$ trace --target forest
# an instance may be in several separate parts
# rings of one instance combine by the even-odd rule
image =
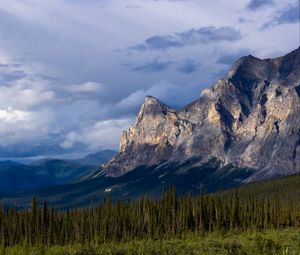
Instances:
[[[103,254],[99,253],[90,253],[86,250],[82,253],[45,253],[55,247],[72,247],[80,245],[84,247],[107,247],[113,243],[115,248],[123,244],[135,243],[137,245],[143,241],[153,242],[152,248],[159,242],[163,240],[177,240],[177,244],[186,239],[197,239],[198,244],[210,236],[216,236],[223,237],[227,235],[241,235],[259,233],[265,233],[269,231],[291,231],[300,238],[300,208],[293,195],[282,192],[269,193],[265,195],[256,196],[250,192],[244,192],[247,187],[241,190],[237,189],[217,194],[206,194],[200,191],[198,195],[185,194],[178,196],[175,188],[167,188],[159,199],[146,196],[137,200],[127,201],[112,201],[108,193],[103,203],[92,205],[86,208],[68,209],[53,208],[48,206],[46,201],[42,202],[33,197],[31,208],[20,210],[3,206],[0,210],[0,250],[3,255],[10,254]],[[37,253],[29,253],[37,247],[43,247],[43,252]],[[124,253],[102,253],[105,254],[129,254],[125,248]],[[277,245],[267,242],[271,250]],[[179,253],[163,253],[159,250],[157,254],[181,254]],[[189,254],[200,254],[195,249]],[[241,254],[239,253],[223,253],[227,254]],[[17,253],[10,253],[16,249]],[[286,253],[290,254],[300,254],[298,253]],[[300,247],[300,240],[297,241]],[[149,254],[143,252],[139,254]]]

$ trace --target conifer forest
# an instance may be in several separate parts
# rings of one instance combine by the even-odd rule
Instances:
[[[153,241],[152,249],[159,240],[177,240],[172,249],[182,240],[195,237],[202,240],[211,235],[222,237],[231,234],[239,236],[245,233],[263,233],[270,231],[284,231],[289,230],[294,231],[295,236],[300,237],[300,208],[291,195],[283,194],[284,195],[273,194],[259,197],[252,195],[240,195],[238,189],[217,194],[207,195],[202,192],[198,195],[184,194],[177,197],[175,188],[168,188],[163,193],[161,197],[157,199],[145,196],[137,200],[127,201],[112,201],[108,193],[104,202],[83,208],[71,209],[52,208],[48,206],[46,201],[42,202],[33,197],[31,208],[18,210],[13,208],[2,207],[0,211],[0,246],[3,254],[129,254],[126,249],[121,253],[106,250],[102,252],[85,248],[80,253],[75,249],[76,253],[47,253],[47,247],[72,247],[79,244],[91,247],[105,247],[112,243],[116,247],[121,244],[126,244],[148,240]],[[159,248],[157,253],[140,252],[132,254],[181,254],[180,250],[163,253]],[[232,248],[225,246],[229,249],[236,249],[235,253],[223,253],[226,254],[252,254],[250,253],[239,253],[239,247]],[[201,253],[196,249],[192,249],[189,254],[210,254],[209,252]],[[29,253],[42,246],[44,250],[39,253]],[[272,250],[274,243],[265,244]],[[18,247],[16,253],[9,253]],[[298,253],[286,253],[290,254],[300,254]],[[187,252],[187,248],[182,252]]]

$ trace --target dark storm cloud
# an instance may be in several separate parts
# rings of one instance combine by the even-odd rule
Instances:
[[[263,29],[270,27],[271,27],[282,24],[291,23],[296,23],[300,21],[300,10],[299,1],[298,1],[294,3],[296,4],[290,5],[289,5],[283,9],[277,12],[273,19],[263,25]]]
[[[242,38],[240,31],[232,27],[218,27],[211,26],[207,27],[203,27],[196,29],[195,28],[185,31],[173,34],[174,35],[158,35],[147,38],[144,43],[138,44],[129,49],[140,51],[151,50],[166,50],[172,48],[179,48],[184,47],[190,45],[196,45],[202,43],[216,42],[225,41],[234,41],[238,40]]]
[[[296,5],[290,5],[281,11],[278,12],[278,16],[275,17],[274,21],[279,24],[286,23],[294,23],[299,22],[300,18],[300,14],[299,1],[298,1],[294,4]]]
[[[134,66],[136,67],[132,68],[132,71],[145,72],[149,73],[154,72],[158,72],[167,70],[167,69],[173,65],[173,62],[170,61],[164,62],[158,60],[154,60],[152,61],[147,63],[139,66]]]
[[[251,0],[248,5],[247,4],[248,9],[253,10],[257,10],[263,7],[273,5],[273,0]]]
[[[14,146],[1,146],[0,148],[0,152],[1,158],[21,158],[34,157],[38,155],[55,155],[60,153],[64,153],[71,152],[64,149],[56,143],[59,143],[54,135],[52,139],[48,139],[47,142],[38,144],[33,144],[32,141],[25,142],[23,141],[19,143],[15,143]]]
[[[0,83],[5,84],[7,82],[24,77],[25,75],[23,71],[17,70],[11,70],[11,66],[7,64],[3,65],[0,64]]]

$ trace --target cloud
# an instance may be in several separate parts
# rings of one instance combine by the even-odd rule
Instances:
[[[178,71],[183,73],[188,74],[195,72],[197,69],[198,65],[194,60],[190,59],[188,59],[184,60],[182,63],[181,62],[177,68]]]
[[[290,5],[284,9],[278,12],[278,15],[273,20],[279,24],[286,23],[294,23],[299,22],[300,18],[300,12],[299,5],[299,1],[297,1],[294,5]]]
[[[24,77],[24,74],[22,70],[16,70],[16,65],[6,64],[0,64],[0,83],[4,83],[8,81],[13,80]]]
[[[149,50],[166,50],[172,48],[179,48],[184,47],[190,45],[196,45],[202,43],[216,42],[223,41],[234,41],[238,40],[242,38],[241,32],[233,27],[218,27],[210,26],[208,27],[203,27],[196,29],[192,29],[171,35],[159,35],[150,37],[146,39],[144,43],[135,45],[135,46],[129,48],[132,50],[142,51]]]
[[[13,123],[22,122],[28,120],[32,120],[31,116],[32,115],[28,112],[13,109],[10,107],[6,109],[0,109],[0,122],[3,123]]]
[[[2,86],[0,82],[0,152],[1,158],[7,158],[44,156],[49,157],[59,155],[70,155],[74,153],[78,156],[84,154],[107,148],[117,149],[121,132],[131,124],[134,116],[129,114],[125,117],[117,114],[115,119],[111,119],[113,114],[110,112],[114,107],[108,103],[103,103],[101,99],[101,94],[105,91],[105,87],[102,83],[92,82],[87,82],[76,84],[63,84],[54,79],[48,78],[47,76],[32,72],[30,68],[17,64],[11,64],[1,64],[0,69],[1,73],[21,73],[22,75],[16,76],[12,76],[8,79],[3,79]]]
[[[55,99],[55,94],[48,86],[48,81],[41,79],[37,77],[29,77],[28,76],[19,78],[14,76],[15,80],[7,82],[6,85],[0,86],[0,107],[10,107],[10,106],[18,108],[26,109],[30,109],[38,106],[43,104],[53,102]]]
[[[68,91],[74,93],[93,93],[101,91],[103,89],[103,85],[98,83],[92,82],[84,82],[86,83],[72,85],[66,86],[64,88],[65,91]]]
[[[133,71],[147,73],[154,73],[168,70],[172,67],[174,67],[174,71],[175,70],[182,73],[189,74],[195,72],[199,64],[195,61],[191,59],[186,59],[180,62],[168,61],[161,61],[158,59],[156,59],[141,65],[134,66],[134,67],[130,69]],[[124,66],[128,67],[132,66],[129,64],[124,64]]]
[[[95,99],[103,88],[101,83],[87,82],[79,84],[63,85],[57,81],[47,77],[38,73],[33,73],[31,69],[20,64],[9,64],[1,64],[0,69],[0,73],[20,73],[20,75],[13,75],[9,77],[4,77],[0,85],[0,153],[1,157],[23,157],[47,154],[47,155],[60,153],[64,154],[70,151],[68,148],[61,148],[60,145],[66,134],[83,126],[91,126],[100,119],[101,112],[99,103]],[[87,147],[81,149],[83,153],[87,150]],[[93,94],[89,97],[82,97],[87,94]],[[98,109],[96,112],[90,109]]]
[[[119,144],[120,135],[124,130],[128,129],[133,122],[133,118],[123,118],[119,119],[110,119],[96,122],[93,126],[87,126],[77,131],[73,131],[65,135],[65,140],[61,144],[61,148],[69,149],[76,146],[86,146],[89,150],[94,151],[103,148],[103,143],[109,148],[117,148]]]
[[[273,5],[273,0],[251,0],[247,6],[250,10],[254,11],[266,6],[270,6]]]
[[[264,24],[262,28],[264,29],[282,24],[291,23],[296,23],[300,22],[300,10],[299,1],[298,1],[294,3],[296,4],[291,4],[286,7],[283,9],[278,11],[272,19],[268,22]]]
[[[172,63],[174,62],[170,61],[163,62],[156,59],[157,60],[154,60],[145,64],[138,66],[134,66],[136,67],[132,68],[132,71],[145,72],[149,73],[156,72],[164,71],[166,70],[174,64]]]
[[[33,144],[41,141],[45,134],[48,133],[49,124],[51,121],[53,116],[52,113],[42,108],[40,111],[26,111],[9,107],[0,109],[0,141],[1,147],[6,146],[8,148],[17,144],[21,149],[20,144],[27,143],[29,142]],[[47,115],[47,118],[42,117]],[[1,154],[3,153],[0,148]]]

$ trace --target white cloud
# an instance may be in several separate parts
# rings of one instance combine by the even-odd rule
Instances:
[[[61,147],[66,148],[71,148],[79,144],[87,146],[91,150],[93,151],[105,148],[118,148],[119,141],[120,135],[124,130],[128,129],[133,122],[133,118],[123,118],[119,119],[112,119],[101,121],[96,122],[93,126],[87,126],[77,131],[73,131],[69,133],[65,136],[65,140],[61,143]]]
[[[65,138],[65,140],[61,143],[61,147],[64,148],[72,148],[76,142],[81,142],[82,138],[77,132],[73,131],[69,133],[68,133]]]
[[[9,107],[5,109],[0,109],[0,139],[1,147],[6,146],[10,146],[16,144],[19,146],[23,143],[28,142],[33,144],[37,142],[41,142],[49,134],[49,130],[53,117],[52,113],[48,110],[44,109],[40,111],[25,111]],[[44,118],[45,115],[48,118]]]
[[[23,109],[26,109],[38,106],[55,100],[55,92],[49,89],[49,81],[36,77],[32,77],[24,76],[25,77],[18,78],[18,77],[14,80],[9,82],[5,85],[0,86],[0,107],[6,107],[10,106]]]
[[[10,107],[6,108],[8,109],[0,109],[0,122],[5,123],[15,123],[20,122],[27,121],[31,119],[32,121],[32,113],[14,109],[13,109]]]

